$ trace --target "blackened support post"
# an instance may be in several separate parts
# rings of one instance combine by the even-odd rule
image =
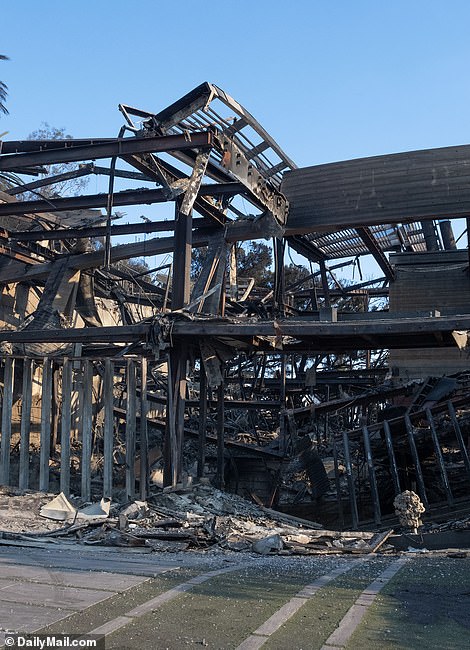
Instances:
[[[31,417],[32,395],[33,360],[25,358],[23,362],[22,402],[21,411],[20,448],[19,489],[29,489],[29,455],[30,439]],[[62,475],[62,463],[61,465],[61,477]]]
[[[82,446],[81,469],[81,495],[84,500],[91,501],[91,466],[93,441],[92,420],[93,378],[93,362],[86,358],[83,362],[83,385],[81,411],[83,425],[82,428]]]
[[[467,248],[469,267],[469,272],[470,270],[470,218],[468,215],[466,218],[466,222],[467,242]]]
[[[343,445],[347,479],[351,512],[352,524],[352,529],[357,530],[359,525],[359,519],[356,496],[354,479],[350,453],[349,440],[347,432],[343,432]]]
[[[333,435],[332,444],[333,456],[334,462],[335,484],[337,499],[339,519],[341,530],[344,526],[344,518],[342,498],[341,491],[341,486],[339,470],[338,453],[335,437]]]
[[[147,499],[149,491],[149,469],[148,446],[148,437],[147,414],[148,409],[147,394],[147,359],[144,355],[141,359],[141,375],[140,426],[140,497],[143,502]]]
[[[70,448],[71,426],[71,404],[72,382],[72,363],[69,358],[64,358],[62,370],[62,384],[61,407],[61,433],[60,437],[61,445],[61,460],[60,483],[60,489],[67,497],[70,496]]]
[[[284,315],[285,292],[284,279],[284,264],[285,240],[274,239],[274,260],[275,264],[274,277],[275,279],[274,296],[275,307],[281,315]]]
[[[373,503],[374,521],[377,525],[381,523],[381,513],[379,496],[372,454],[370,440],[370,436],[368,428],[364,425],[363,430],[363,437],[366,460],[370,484]]]
[[[454,501],[446,469],[442,452],[431,411],[427,408],[425,410],[426,416],[429,426],[435,453],[438,465],[442,483],[447,499],[449,505],[453,505]]]
[[[103,475],[103,496],[112,498],[112,479],[113,457],[113,451],[114,447],[113,443],[114,423],[113,385],[114,381],[114,367],[113,360],[109,358],[105,360],[103,392],[104,412],[104,452]]]
[[[1,427],[1,449],[0,472],[0,485],[10,485],[10,479],[11,429],[12,406],[13,400],[13,357],[7,357],[5,361],[4,374],[3,397]]]
[[[325,307],[331,307],[331,301],[329,288],[327,274],[326,266],[324,261],[320,260],[319,262],[323,292],[324,296],[324,301]]]
[[[390,427],[388,421],[384,421],[384,433],[387,450],[388,455],[390,464],[391,472],[394,488],[395,496],[401,493],[400,483],[397,466],[396,459],[393,447],[393,444]]]
[[[192,219],[191,215],[185,215],[180,211],[181,201],[177,199],[176,204],[174,242],[173,273],[172,300],[172,310],[179,309],[190,302],[190,274],[191,258],[192,236]]]
[[[455,409],[451,401],[447,403],[449,415],[451,419],[454,430],[461,453],[465,468],[469,477],[470,477],[470,461],[468,451],[464,441],[462,433],[455,411]]]
[[[199,389],[199,429],[198,450],[197,479],[202,478],[204,474],[205,456],[206,431],[207,419],[207,379],[204,365],[201,358],[200,366]]]
[[[407,432],[411,453],[415,467],[419,495],[425,507],[428,508],[428,503],[422,470],[414,437],[413,427],[408,413],[405,417],[405,425]]]
[[[280,357],[280,393],[279,397],[281,409],[280,410],[279,432],[280,440],[280,447],[281,451],[285,456],[287,453],[287,433],[285,409],[286,409],[286,359],[284,353]]]
[[[126,416],[126,495],[128,500],[134,500],[135,496],[135,460],[136,438],[136,367],[134,359],[129,359],[127,363],[127,393]]]
[[[46,357],[43,362],[42,374],[41,399],[41,419],[40,442],[40,463],[39,490],[45,492],[49,492],[49,472],[51,421],[52,383],[52,363],[50,359]]]
[[[224,456],[225,447],[224,442],[224,384],[223,382],[218,386],[217,393],[217,487],[222,490],[223,490],[225,486],[224,465],[225,461]]]
[[[164,461],[164,486],[174,485],[182,478],[182,452],[184,432],[184,415],[186,392],[186,378],[188,354],[187,345],[181,345],[176,348],[172,348],[169,353],[168,385],[167,424],[165,438]],[[171,307],[173,311],[187,306],[190,300],[190,276],[192,237],[192,216],[191,212],[187,215],[182,212],[182,202],[180,198],[176,202],[174,250],[173,259],[173,279]]]

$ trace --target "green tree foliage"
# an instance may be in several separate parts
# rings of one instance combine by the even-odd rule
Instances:
[[[292,263],[288,265],[285,265],[284,269],[285,285],[286,289],[295,284],[309,277],[311,272],[305,267],[297,264]]]
[[[255,279],[255,286],[259,288],[267,288],[271,289],[273,285],[273,272],[271,268],[272,262],[272,255],[270,247],[266,244],[261,242],[250,242],[249,246],[239,248],[237,252],[237,269],[239,277],[244,278],[251,277]]]
[[[191,280],[195,281],[199,275],[202,269],[205,260],[207,256],[207,246],[203,247],[193,248],[192,252],[191,267]]]
[[[247,245],[240,246],[237,251],[237,273],[239,278],[255,278],[255,287],[263,289],[271,289],[273,284],[273,273],[271,269],[272,259],[271,249],[268,245],[258,242],[251,242]],[[193,249],[191,267],[191,277],[194,281],[201,272],[204,263],[207,257],[207,247]]]
[[[5,103],[8,92],[8,88],[6,84],[2,81],[0,81],[0,113],[7,114],[8,114],[8,110],[6,107]],[[8,60],[8,57],[0,54],[0,60]]]
[[[63,181],[47,186],[41,188],[39,194],[48,198],[63,196],[77,196],[87,185],[89,180],[88,176],[84,176]],[[65,133],[65,128],[58,128],[50,125],[46,122],[43,122],[40,128],[29,134],[27,140],[52,140],[73,139],[71,135]],[[79,163],[62,163],[47,166],[47,176],[54,176],[79,169]],[[32,192],[24,193],[22,196],[24,200],[32,200],[36,199],[38,193]]]

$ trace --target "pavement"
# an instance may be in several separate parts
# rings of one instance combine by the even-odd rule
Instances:
[[[124,650],[130,648],[179,650],[193,645],[221,650],[288,649],[354,650],[441,649],[457,650],[467,648],[470,628],[470,559],[465,552],[448,557],[446,552],[356,556],[264,557],[247,554],[162,554],[79,547],[71,548],[61,544],[48,548],[28,548],[0,545],[0,646],[9,632],[61,634],[105,634],[106,650]]]

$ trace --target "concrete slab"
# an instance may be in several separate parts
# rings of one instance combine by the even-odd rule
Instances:
[[[40,603],[46,606],[74,610],[86,608],[110,597],[111,593],[104,591],[71,587],[64,587],[56,585],[45,585],[38,583],[33,586],[29,583],[18,582],[8,586],[0,590],[0,611],[4,606],[4,601],[18,603],[31,604]]]
[[[20,632],[33,632],[69,616],[74,612],[68,610],[60,610],[56,608],[33,605],[29,605],[15,602],[10,603],[4,602],[0,602],[0,629],[4,630]]]
[[[33,568],[27,567],[8,565],[0,565],[0,576],[2,580],[5,577],[14,578],[18,580],[37,582],[62,586],[71,586],[104,590],[114,592],[119,592],[142,583],[149,579],[145,577],[119,574],[115,574],[104,572],[93,572],[66,570],[40,567],[34,570]]]
[[[35,566],[6,564],[0,563],[0,576],[2,579],[7,578],[11,578],[25,580],[29,580],[40,579],[48,574],[48,569],[40,567],[35,567]]]
[[[104,551],[98,551],[94,557],[85,554],[81,555],[81,549],[63,551],[38,549],[21,549],[5,547],[1,549],[0,566],[0,573],[2,563],[35,565],[47,568],[51,567],[87,571],[103,571],[120,574],[131,574],[135,576],[142,576],[153,577],[167,571],[179,568],[179,563],[166,560],[161,562],[156,556],[148,557],[131,557],[116,553],[111,553]]]

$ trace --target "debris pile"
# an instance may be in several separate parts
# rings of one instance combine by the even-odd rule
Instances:
[[[294,517],[251,503],[237,495],[220,491],[208,485],[197,485],[190,489],[165,490],[149,498],[148,502],[136,501],[124,506],[112,505],[105,501],[78,509],[61,494],[40,510],[40,515],[64,523],[60,529],[34,535],[2,531],[0,535],[6,544],[10,540],[41,543],[56,543],[59,538],[64,543],[126,547],[140,547],[144,550],[174,552],[184,550],[204,550],[214,548],[230,551],[242,551],[260,554],[300,555],[375,552],[393,531],[378,533],[353,531],[347,532],[324,530],[319,524]]]
[[[396,496],[393,503],[394,504],[395,512],[399,519],[400,525],[410,530],[415,534],[422,523],[420,516],[425,512],[425,508],[419,497],[415,492],[407,490]]]

